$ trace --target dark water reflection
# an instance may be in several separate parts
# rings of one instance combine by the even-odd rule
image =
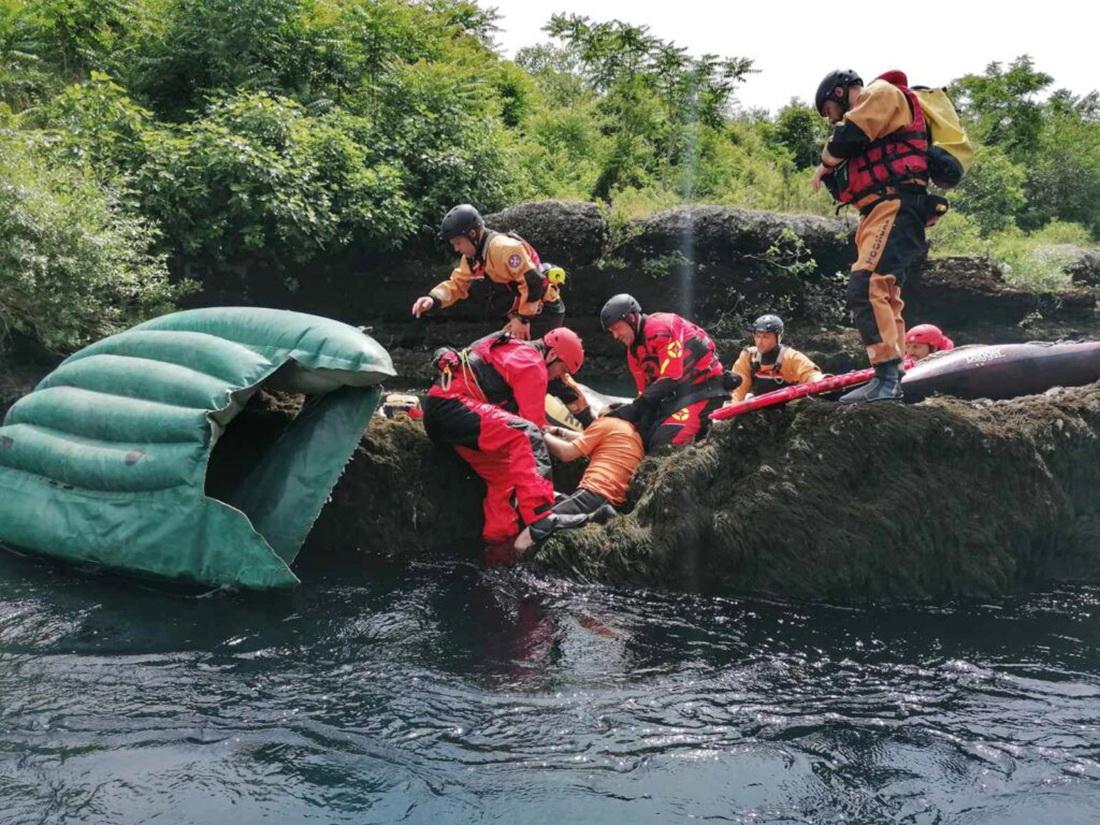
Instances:
[[[857,610],[583,587],[450,562],[399,570],[306,571],[307,584],[291,595],[188,598],[0,555],[0,820],[6,823],[501,822],[722,822],[1093,823],[1100,817],[1100,589],[1076,588],[1004,603]]]

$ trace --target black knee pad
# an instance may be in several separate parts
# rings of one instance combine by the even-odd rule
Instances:
[[[869,285],[872,274],[871,270],[856,270],[851,272],[845,296],[846,306],[851,310],[865,307],[869,305]]]

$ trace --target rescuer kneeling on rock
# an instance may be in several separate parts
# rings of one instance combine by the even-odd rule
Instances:
[[[722,406],[740,379],[724,370],[715,350],[714,342],[702,328],[674,313],[643,314],[639,302],[629,294],[619,294],[608,300],[600,312],[602,328],[626,347],[628,367],[635,381],[638,398],[607,414],[633,423],[641,435],[647,450],[670,444],[687,445],[704,436],[709,428],[709,414]]]
[[[506,333],[495,333],[479,340],[462,351],[445,348],[434,353],[433,362],[440,373],[424,402],[424,422],[427,433],[436,443],[451,445],[486,483],[483,537],[488,544],[512,543],[523,525],[532,525],[552,517],[549,511],[554,503],[550,460],[542,430],[546,425],[545,409],[548,380],[580,370],[584,356],[581,340],[571,329],[561,327],[532,342],[519,340]]]

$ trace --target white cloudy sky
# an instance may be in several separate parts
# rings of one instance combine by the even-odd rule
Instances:
[[[853,68],[867,79],[891,67],[906,70],[912,83],[942,85],[963,74],[981,71],[992,60],[1007,64],[1021,54],[1031,54],[1038,69],[1054,76],[1055,85],[1083,94],[1100,86],[1100,11],[1091,0],[993,3],[932,0],[918,0],[911,5],[924,24],[913,18],[895,32],[884,32],[891,11],[904,3],[785,0],[672,0],[588,0],[482,0],[482,6],[495,6],[501,16],[496,40],[502,52],[510,58],[522,47],[547,40],[541,28],[555,12],[582,14],[598,21],[617,19],[636,25],[647,25],[654,35],[688,48],[694,54],[708,53],[752,58],[758,71],[741,86],[738,97],[743,106],[777,109],[795,96],[809,101],[820,78],[833,67]],[[856,10],[840,19],[829,10],[846,7]],[[922,41],[911,37],[923,31]]]

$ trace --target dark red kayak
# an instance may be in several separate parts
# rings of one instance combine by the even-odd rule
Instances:
[[[967,399],[984,398],[997,400],[1040,393],[1056,386],[1081,386],[1100,380],[1100,341],[1074,343],[1030,343],[963,347],[931,356],[908,370],[901,382],[906,402],[917,402],[937,393]]]

